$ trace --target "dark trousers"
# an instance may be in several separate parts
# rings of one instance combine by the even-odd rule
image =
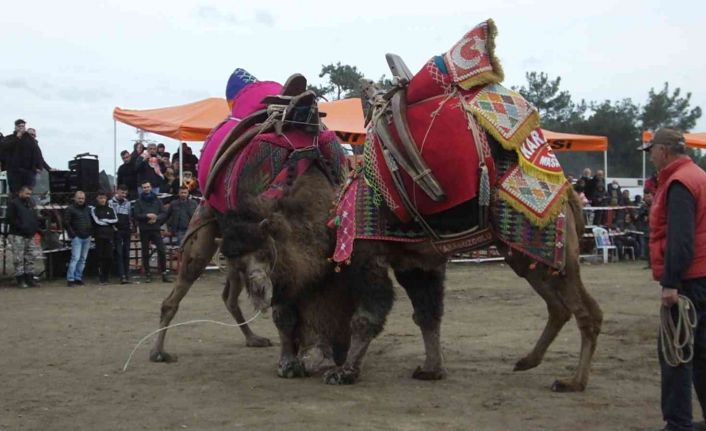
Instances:
[[[147,231],[141,231],[140,234],[142,257],[142,262],[145,274],[150,274],[149,261],[149,246],[150,242],[156,246],[158,255],[158,264],[160,272],[166,272],[166,256],[165,249],[160,230],[151,230]]]
[[[11,194],[17,194],[21,188],[21,187],[25,186],[34,187],[36,182],[36,173],[32,171],[29,171],[22,169],[18,170],[7,170],[7,176],[8,184]]]
[[[118,274],[121,278],[129,276],[129,263],[131,239],[131,231],[117,231],[115,241],[116,259],[117,265],[116,265]]]
[[[113,259],[113,255],[114,243],[113,239],[103,238],[95,238],[95,250],[96,256],[99,266],[99,280],[104,282],[108,281]]]
[[[658,344],[661,373],[661,403],[663,418],[668,424],[670,430],[677,431],[691,431],[693,426],[692,421],[692,383],[696,392],[702,411],[702,418],[706,409],[706,277],[692,280],[684,280],[680,292],[693,302],[697,311],[698,324],[694,331],[694,357],[691,362],[675,367],[671,367],[665,363],[661,350],[661,345]],[[672,311],[677,311],[674,306]]]

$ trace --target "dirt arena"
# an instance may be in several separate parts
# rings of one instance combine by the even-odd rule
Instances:
[[[445,317],[442,332],[448,378],[438,382],[422,382],[409,378],[424,357],[421,336],[411,319],[411,305],[401,289],[385,330],[371,345],[360,382],[356,386],[336,387],[323,385],[320,378],[287,380],[276,377],[277,347],[261,349],[246,348],[239,329],[203,324],[172,329],[167,336],[167,350],[180,356],[175,364],[153,364],[148,361],[149,342],[140,348],[126,374],[120,369],[137,340],[156,328],[160,303],[172,286],[163,284],[68,288],[61,283],[46,283],[39,289],[0,288],[0,429],[15,430],[277,430],[352,429],[403,430],[636,430],[660,427],[659,376],[655,345],[658,316],[657,289],[640,263],[583,266],[583,277],[605,312],[605,320],[587,391],[577,394],[555,394],[548,389],[556,377],[568,377],[577,363],[579,336],[573,320],[562,331],[539,368],[522,373],[511,372],[514,362],[530,350],[544,326],[546,314],[543,301],[503,264],[451,265],[448,274]],[[183,302],[175,322],[204,318],[232,322],[220,299],[220,274],[212,272],[201,279]],[[257,319],[251,327],[276,342],[276,330],[269,317]],[[253,315],[248,305],[244,314]]]

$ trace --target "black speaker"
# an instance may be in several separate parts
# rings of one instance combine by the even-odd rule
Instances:
[[[69,199],[69,195],[71,191],[70,184],[70,171],[49,171],[49,187],[51,199],[51,202],[55,204],[67,204]]]
[[[74,192],[78,190],[86,192],[95,192],[99,191],[99,167],[98,156],[85,153],[76,156],[74,160],[69,161],[68,166],[70,171],[69,178],[69,191]]]

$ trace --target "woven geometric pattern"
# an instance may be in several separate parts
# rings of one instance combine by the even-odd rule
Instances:
[[[492,222],[494,230],[500,240],[515,250],[527,255],[556,269],[563,269],[565,256],[565,217],[563,213],[559,213],[554,220],[543,227],[539,227],[523,213],[514,208],[506,199],[496,195],[492,205]],[[496,167],[500,176],[518,168],[516,155],[507,151],[502,160],[496,162]]]
[[[448,51],[443,56],[445,63],[454,82],[464,89],[469,89],[475,86],[503,80],[503,71],[494,55],[494,39],[496,32],[495,25],[491,19],[478,25],[467,33]]]
[[[510,197],[514,199],[538,218],[548,218],[557,201],[563,196],[568,185],[565,183],[558,185],[550,183],[528,175],[517,165],[508,171],[499,184],[499,189]]]
[[[526,136],[518,137],[518,133],[529,132],[528,127],[538,127],[539,119],[536,109],[519,94],[498,84],[490,84],[485,87],[467,102],[467,107],[485,127],[490,127],[488,131],[501,142],[506,149],[513,149]]]

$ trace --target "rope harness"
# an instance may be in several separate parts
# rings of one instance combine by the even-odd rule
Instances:
[[[697,316],[695,307],[691,300],[685,296],[681,295],[676,305],[677,309],[676,324],[672,316],[671,308],[661,306],[660,319],[661,317],[660,332],[660,337],[661,351],[663,358],[668,365],[672,367],[676,367],[682,364],[690,362],[693,358],[694,354],[694,329],[697,324]]]

